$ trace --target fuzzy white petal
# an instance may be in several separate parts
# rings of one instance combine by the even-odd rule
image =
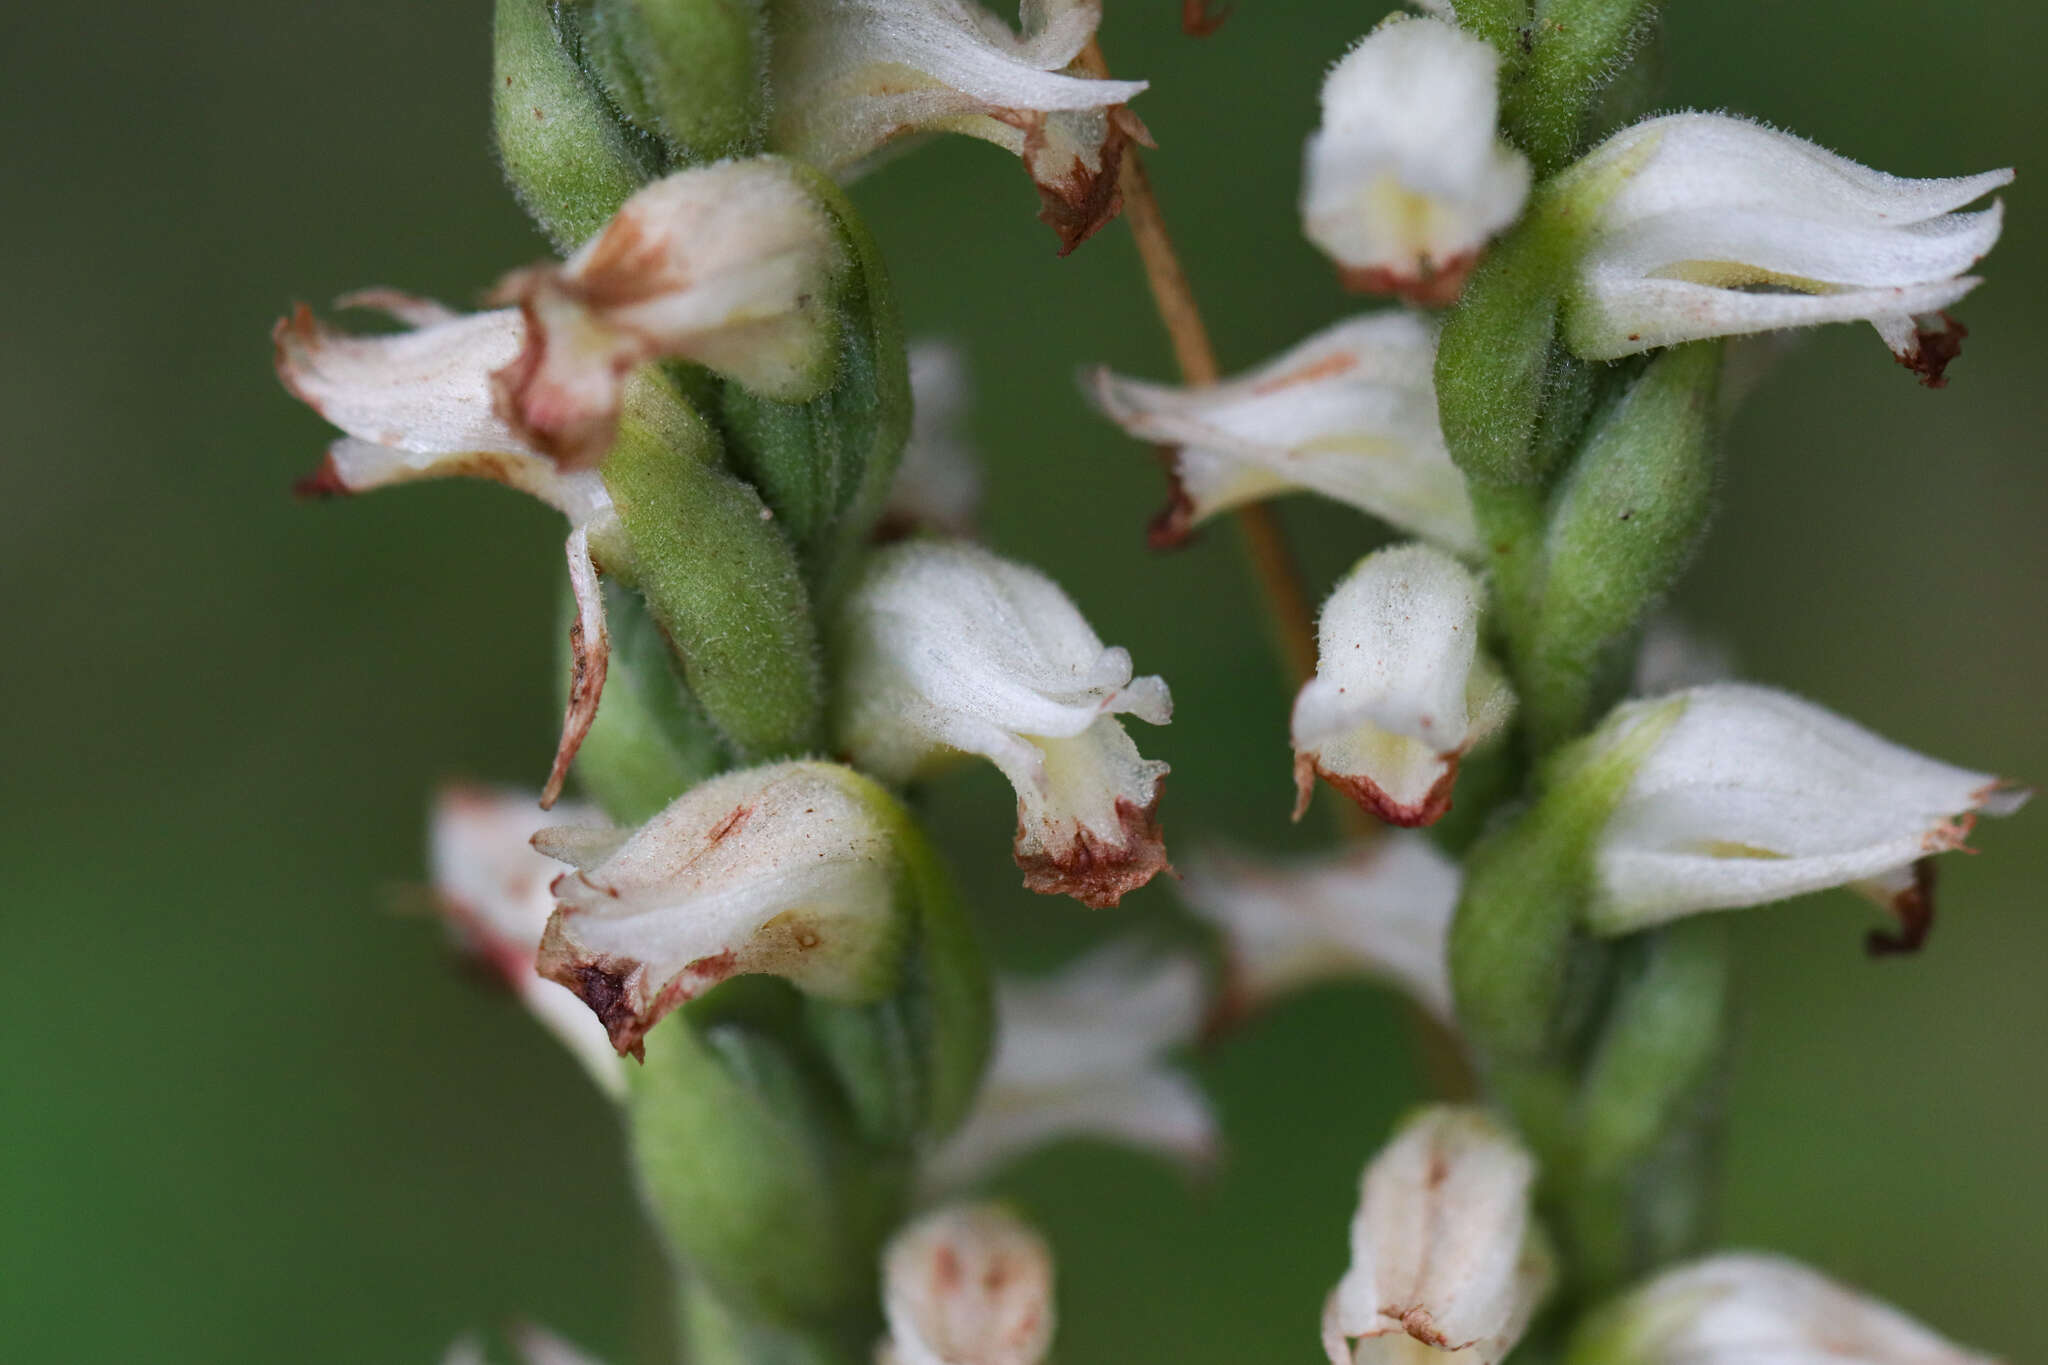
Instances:
[[[1678,700],[1684,708],[1643,758],[1596,846],[1598,895],[1588,920],[1599,933],[1625,932],[1695,912],[1757,905],[1825,888],[1894,875],[1923,857],[1959,846],[1976,813],[2007,814],[2025,797],[2006,791],[1996,776],[1953,767],[1898,746],[1818,706],[1781,692],[1733,683],[1698,686],[1667,699],[1626,704],[1608,723],[1608,733],[1617,736]]]
[[[1351,1266],[1325,1304],[1324,1343],[1332,1365],[1412,1356],[1413,1347],[1371,1341],[1404,1335],[1435,1354],[1453,1354],[1473,1365],[1492,1365],[1512,1348],[1551,1284],[1551,1258],[1529,1211],[1536,1164],[1510,1133],[1480,1110],[1438,1105],[1409,1120],[1367,1168],[1351,1232]],[[1365,1338],[1356,1354],[1345,1343]]]
[[[1591,1328],[1602,1348],[1601,1358],[1623,1365],[1992,1365],[1988,1358],[1958,1347],[1895,1309],[1837,1283],[1813,1269],[1781,1256],[1737,1252],[1717,1255],[1668,1270],[1601,1312]]]
[[[1459,868],[1420,833],[1401,832],[1329,857],[1275,864],[1223,853],[1199,857],[1186,868],[1179,892],[1193,911],[1217,926],[1225,941],[1234,1007],[1246,1011],[1299,986],[1340,976],[1360,975],[1392,981],[1447,1024],[1454,1020],[1447,956],[1448,932],[1461,885]]]
[[[533,1014],[563,1042],[607,1095],[623,1095],[624,1075],[602,1025],[566,988],[537,974],[536,959],[539,943],[555,904],[549,887],[560,868],[530,845],[533,836],[545,823],[566,821],[597,826],[602,818],[593,810],[566,806],[544,814],[533,794],[451,786],[437,796],[430,829],[430,863],[434,892],[453,930],[480,959],[502,975]]]
[[[1206,1101],[1190,1079],[1162,1064],[1162,1055],[1194,1038],[1206,1011],[1202,971],[1190,957],[1156,955],[1134,942],[1111,944],[1049,978],[999,982],[996,1052],[970,1117],[927,1162],[923,1177],[932,1188],[949,1188],[968,1183],[1021,1152],[1062,1138],[1091,1137],[1162,1152],[1185,1161],[1201,1161],[1214,1149],[1214,1121]]]
[[[1383,819],[1402,825],[1430,824],[1447,810],[1459,758],[1503,727],[1512,709],[1512,694],[1479,649],[1483,587],[1458,560],[1429,546],[1412,544],[1385,548],[1361,560],[1331,594],[1318,619],[1318,672],[1299,692],[1291,716],[1301,811],[1318,774]]]
[[[1000,767],[1019,794],[1016,854],[1034,888],[1069,892],[1093,903],[1109,904],[1165,867],[1151,815],[1167,765],[1144,760],[1115,716],[1126,713],[1158,725],[1171,719],[1171,697],[1160,678],[1135,676],[1127,650],[1105,646],[1063,592],[1044,575],[967,545],[920,541],[878,551],[849,597],[841,623],[842,678],[837,741],[860,765],[892,781],[914,777],[956,751],[984,755]]]
[[[792,762],[728,773],[690,789],[602,860],[558,877],[552,886],[557,906],[540,946],[541,972],[576,991],[602,1019],[620,1052],[637,1050],[641,1036],[674,1007],[735,974],[781,974],[809,993],[841,1000],[871,999],[890,967],[902,931],[894,893],[901,874],[888,829],[859,778],[835,764]]]
[[[926,1214],[895,1235],[883,1256],[883,1306],[891,1335],[877,1358],[885,1365],[1038,1365],[1049,1351],[1055,1328],[1054,1269],[1050,1250],[1041,1237],[1004,1209],[993,1205],[951,1205]]]
[[[1306,234],[1361,287],[1407,293],[1426,288],[1439,276],[1460,275],[1487,240],[1517,217],[1531,185],[1529,164],[1496,134],[1498,56],[1487,42],[1440,19],[1403,17],[1386,22],[1363,39],[1330,72],[1322,90],[1322,125],[1307,143],[1302,209]],[[1429,301],[1446,302],[1457,295],[1455,278],[1444,292],[1424,294]]]
[[[1128,379],[1101,368],[1086,377],[1091,396],[1104,414],[1140,440],[1173,447],[1180,496],[1186,498],[1181,530],[1238,505],[1292,491],[1311,491],[1370,513],[1398,528],[1465,554],[1476,554],[1479,542],[1464,482],[1443,444],[1433,384],[1435,330],[1427,321],[1407,313],[1383,313],[1357,317],[1324,330],[1254,370],[1209,388],[1183,389]]]
[[[1995,245],[2003,222],[1998,204],[1978,213],[1953,212],[2012,180],[2010,170],[1952,179],[1906,180],[1866,168],[1798,138],[1733,117],[1692,113],[1650,120],[1617,133],[1572,173],[1601,198],[1575,292],[1566,299],[1565,336],[1582,356],[1608,359],[1678,342],[1837,321],[1870,320],[1902,358],[1913,359],[1919,343],[1910,319],[1937,312],[1961,298],[1978,282],[1965,273]]]

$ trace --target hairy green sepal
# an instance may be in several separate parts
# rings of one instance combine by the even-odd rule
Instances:
[[[572,11],[584,60],[624,117],[666,146],[671,169],[759,151],[761,147],[768,34],[759,0],[585,0]]]

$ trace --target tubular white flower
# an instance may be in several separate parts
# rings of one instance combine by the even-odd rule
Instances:
[[[771,398],[810,398],[828,378],[834,338],[828,301],[832,281],[843,264],[837,227],[797,167],[773,157],[723,162],[678,172],[635,192],[606,227],[562,264],[547,263],[512,273],[497,287],[496,301],[518,304],[527,323],[523,347],[494,376],[498,409],[529,442],[572,469],[598,464],[614,439],[625,378],[642,363],[665,356],[691,359]]]
[[[1365,1170],[1360,1205],[1351,1226],[1351,1267],[1324,1304],[1323,1341],[1331,1365],[1363,1365],[1455,1354],[1464,1365],[1494,1365],[1513,1347],[1553,1281],[1552,1257],[1529,1208],[1536,1163],[1511,1134],[1480,1110],[1437,1105],[1410,1119]]]
[[[1148,141],[1141,125],[1122,106],[1147,88],[1144,82],[1093,79],[1077,72],[1077,61],[1100,21],[1101,0],[1025,0],[1019,33],[975,0],[776,0],[777,40],[771,79],[775,95],[772,144],[845,179],[861,173],[885,145],[907,135],[945,131],[979,137],[1021,156],[1039,189],[1045,218],[1070,250],[1118,212],[1117,171],[1127,140]]]
[[[1666,1271],[1596,1314],[1576,1336],[1569,1358],[1573,1365],[1792,1365],[1991,1365],[1990,1358],[1965,1350],[1889,1306],[1842,1286],[1811,1268],[1780,1256],[1727,1252]]]
[[[877,1354],[878,1365],[1038,1365],[1049,1352],[1055,1329],[1053,1256],[1043,1238],[1009,1212],[995,1205],[951,1205],[925,1215],[895,1234],[883,1254],[883,1304],[890,1335]]]
[[[1361,975],[1394,983],[1447,1024],[1454,1021],[1447,957],[1448,932],[1462,882],[1458,867],[1421,834],[1402,832],[1325,857],[1277,863],[1224,853],[1202,854],[1186,869],[1179,893],[1191,909],[1217,927],[1224,939],[1227,967],[1225,1009],[1240,1016],[1293,989],[1335,977]]]
[[[1813,704],[1773,689],[1732,683],[1698,686],[1667,698],[1624,704],[1604,723],[1595,742],[1603,747],[1622,742],[1640,725],[1666,725],[1646,752],[1595,844],[1596,893],[1587,918],[1596,933],[1619,934],[1701,911],[1748,907],[1834,886],[1854,885],[1890,905],[1903,921],[1905,941],[1881,940],[1883,947],[1916,947],[1932,915],[1928,877],[1912,875],[1923,858],[1961,846],[1978,814],[2010,815],[2028,798],[1993,775],[1960,769],[1902,748]]]
[[[1336,262],[1347,287],[1437,304],[1453,302],[1485,242],[1514,221],[1527,197],[1531,176],[1527,160],[1497,135],[1499,57],[1489,43],[1441,18],[1395,16],[1372,31],[1329,71],[1322,90],[1322,126],[1308,139],[1301,209],[1307,237]]]
[[[1916,324],[1956,302],[1981,281],[1964,273],[1992,247],[2001,232],[2001,204],[1973,214],[1953,212],[2014,179],[2010,169],[1951,179],[1906,180],[1869,169],[1793,136],[1725,115],[1686,113],[1653,119],[1616,133],[1571,173],[1598,205],[1563,316],[1564,336],[1579,355],[1606,360],[1680,342],[1834,322],[1869,320],[1902,361],[1936,384],[1961,335]]]
[[[1333,591],[1319,615],[1317,673],[1298,694],[1292,716],[1298,819],[1306,809],[1318,775],[1380,819],[1402,826],[1427,826],[1448,810],[1461,756],[1502,728],[1514,708],[1512,692],[1479,646],[1482,587],[1470,572],[1443,552],[1421,545],[1401,545],[1380,550],[1362,560]]]
[[[1133,940],[1109,944],[1048,978],[998,982],[996,1051],[974,1108],[960,1128],[927,1161],[922,1176],[929,1189],[959,1188],[1028,1149],[1070,1137],[1092,1137],[1158,1152],[1196,1165],[1210,1158],[1216,1144],[1214,1118],[1198,1086],[1162,1063],[1162,1055],[1196,1037],[1205,1015],[1205,991],[1201,967],[1186,955],[1161,956]]]
[[[353,337],[322,326],[303,305],[274,329],[276,368],[287,389],[348,435],[330,445],[320,470],[297,485],[304,496],[330,496],[430,478],[471,477],[498,482],[532,495],[563,512],[572,526],[565,550],[579,617],[571,633],[575,667],[560,742],[540,804],[552,805],[597,711],[610,656],[597,561],[622,559],[627,552],[611,499],[595,470],[564,470],[495,412],[491,376],[514,361],[525,342],[525,325],[516,309],[464,316],[430,301],[387,290],[368,290],[340,299],[337,306],[378,308],[408,325],[409,331]]]
[[[669,1011],[729,977],[760,972],[783,976],[808,993],[836,1000],[869,1001],[888,988],[904,928],[897,896],[902,870],[874,788],[848,769],[821,762],[791,762],[728,773],[689,790],[637,831],[545,830],[534,846],[579,870],[556,877],[552,887],[557,904],[539,948],[539,971],[575,992],[598,1015],[618,1052],[639,1054],[641,1038]]]
[[[982,490],[981,469],[961,430],[967,406],[968,384],[965,361],[956,346],[929,340],[911,344],[908,359],[914,409],[913,425],[878,526],[878,536],[888,540],[921,531],[962,539],[971,538],[978,527]]]
[[[579,999],[561,985],[538,974],[536,962],[539,943],[556,903],[550,887],[560,867],[532,847],[532,837],[547,823],[567,820],[579,825],[602,825],[596,811],[561,806],[552,818],[541,811],[533,794],[451,785],[438,794],[430,825],[430,862],[434,894],[452,932],[479,961],[500,975],[536,1018],[556,1035],[609,1096],[623,1094],[625,1078],[603,1028]]]
[[[1369,513],[1400,529],[1469,556],[1478,554],[1479,541],[1463,477],[1451,461],[1441,432],[1433,381],[1436,329],[1424,319],[1406,313],[1379,313],[1339,322],[1247,374],[1213,386],[1185,389],[1128,379],[1100,367],[1083,378],[1098,409],[1136,438],[1172,448],[1172,499],[1151,528],[1155,546],[1179,545],[1200,522],[1241,504],[1296,491],[1311,491]]]
[[[1057,585],[1042,574],[969,545],[911,541],[878,551],[851,592],[840,625],[842,679],[837,718],[838,743],[859,767],[897,782],[928,772],[957,753],[981,754],[1000,768],[1019,794],[1015,857],[1033,891],[1071,895],[1094,907],[1112,906],[1168,865],[1154,815],[1167,764],[1144,760],[1115,716],[1124,712],[1156,725],[1171,719],[1171,695],[1159,677],[1134,677],[1129,652],[1104,644]]]

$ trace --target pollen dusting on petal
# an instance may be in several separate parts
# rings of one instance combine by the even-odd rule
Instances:
[[[1171,871],[1156,813],[1160,795],[1156,785],[1151,801],[1142,806],[1123,797],[1115,801],[1123,839],[1114,845],[1086,827],[1077,827],[1072,841],[1063,848],[1043,848],[1027,853],[1023,847],[1027,833],[1020,819],[1014,855],[1028,889],[1041,894],[1068,895],[1094,909],[1116,908],[1124,894],[1144,886],[1162,871]]]
[[[1318,777],[1384,823],[1406,828],[1423,828],[1435,823],[1450,810],[1462,752],[1440,755],[1445,769],[1420,799],[1408,803],[1397,800],[1365,774],[1340,774],[1322,766],[1311,753],[1298,754],[1295,761],[1297,800],[1292,819],[1299,821],[1308,809],[1314,778]]]
[[[1961,354],[1968,329],[1944,310],[1937,315],[1940,325],[1930,328],[1924,321],[1916,321],[1911,348],[1894,356],[1900,364],[1915,374],[1923,386],[1934,390],[1947,387],[1946,368]]]
[[[1872,930],[1866,938],[1866,950],[1871,957],[1907,955],[1919,952],[1930,935],[1935,917],[1935,895],[1937,871],[1933,857],[1923,857],[1912,865],[1910,882],[1891,896],[1887,909],[1898,919],[1898,931]]]
[[[1411,271],[1385,266],[1340,266],[1338,272],[1340,285],[1349,292],[1396,297],[1414,306],[1436,308],[1448,307],[1459,299],[1466,281],[1481,258],[1481,250],[1475,249],[1454,256],[1439,264],[1424,258],[1418,262],[1420,269]]]

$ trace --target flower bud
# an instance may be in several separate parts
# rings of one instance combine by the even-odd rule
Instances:
[[[1529,1205],[1537,1165],[1515,1138],[1481,1110],[1437,1105],[1411,1118],[1365,1170],[1359,1207],[1351,1226],[1351,1266],[1325,1303],[1322,1337],[1331,1365],[1350,1365],[1420,1359],[1426,1348],[1477,1365],[1493,1365],[1513,1348],[1553,1281],[1552,1258]]]
[[[877,1353],[877,1365],[1038,1365],[1048,1354],[1055,1328],[1053,1259],[1045,1240],[1013,1215],[995,1205],[953,1205],[929,1213],[899,1232],[888,1245],[883,1258],[883,1304],[890,1334]]]
[[[1334,856],[1274,864],[1226,853],[1202,854],[1186,871],[1179,890],[1185,903],[1223,935],[1226,965],[1225,1012],[1240,1016],[1293,989],[1337,977],[1357,975],[1390,981],[1447,1024],[1454,1021],[1445,945],[1459,890],[1459,868],[1422,835],[1404,832],[1354,846]]]
[[[1799,698],[1747,684],[1718,684],[1617,708],[1590,741],[1597,750],[1625,744],[1638,726],[1665,726],[1635,762],[1631,777],[1594,843],[1595,882],[1586,920],[1597,934],[1620,934],[1701,911],[1753,906],[1839,885],[1873,891],[1900,916],[1907,941],[1889,946],[1915,947],[1933,914],[1927,877],[1912,878],[1915,866],[1930,855],[1961,847],[1978,814],[2009,815],[2030,795],[1991,775],[1959,769],[1904,749]]]
[[[1432,379],[1435,333],[1429,323],[1410,314],[1384,313],[1355,318],[1326,329],[1253,371],[1214,386],[1185,390],[1128,379],[1098,367],[1083,379],[1098,408],[1131,435],[1171,449],[1171,501],[1151,527],[1155,547],[1180,545],[1194,526],[1229,508],[1290,492],[1310,491],[1371,513],[1399,529],[1463,554],[1477,554],[1479,542],[1464,482],[1443,446]]]
[[[1973,213],[1952,212],[2014,179],[2010,169],[1951,179],[1908,180],[1873,171],[1788,134],[1724,115],[1689,113],[1653,119],[1620,131],[1568,173],[1560,194],[1584,199],[1589,234],[1563,311],[1563,335],[1578,355],[1605,360],[1686,341],[1842,321],[1869,320],[1901,361],[1935,387],[1959,346],[1961,330],[1937,316],[1981,282],[1965,273],[1999,239],[2001,205]]]
[[[927,1161],[923,1178],[929,1189],[959,1188],[1027,1150],[1064,1138],[1090,1137],[1156,1151],[1192,1164],[1207,1161],[1215,1147],[1215,1124],[1207,1102],[1191,1080],[1161,1062],[1163,1054],[1194,1039],[1206,1011],[1201,967],[1189,956],[1158,956],[1133,940],[1104,947],[1052,976],[1038,980],[1005,979],[998,984],[996,1050],[981,1092],[962,1127]]]
[[[1045,220],[1070,251],[1119,212],[1118,172],[1127,141],[1149,142],[1142,126],[1122,105],[1146,89],[1145,82],[1099,80],[1077,73],[1077,62],[1100,22],[1101,0],[1051,0],[1022,6],[1023,28],[1019,34],[975,0],[783,0],[771,75],[775,103],[770,144],[845,180],[861,172],[887,143],[908,135],[949,130],[981,138],[1020,156],[1038,188]]]
[[[806,992],[836,1001],[878,1000],[894,985],[906,924],[901,887],[904,871],[885,809],[888,798],[857,775],[832,763],[791,762],[730,773],[692,788],[637,831],[548,830],[534,846],[579,870],[558,876],[552,888],[557,904],[538,951],[541,974],[570,987],[599,1016],[619,1053],[639,1052],[642,1036],[673,1008],[732,976],[759,972],[783,976]]]
[[[628,134],[571,52],[573,37],[561,28],[577,12],[546,0],[496,0],[494,30],[493,113],[500,163],[515,195],[560,250],[569,251],[599,230],[640,185],[655,173],[654,157]]]
[[[1767,1360],[1774,1365],[1991,1365],[1990,1359],[1956,1346],[1893,1308],[1844,1287],[1810,1268],[1783,1257],[1740,1252],[1717,1255],[1671,1269],[1589,1317],[1574,1335],[1566,1359],[1569,1365],[1738,1365]]]
[[[1336,262],[1346,287],[1434,305],[1453,302],[1486,241],[1516,219],[1530,188],[1529,162],[1497,135],[1499,56],[1489,43],[1441,19],[1399,16],[1373,30],[1330,70],[1322,90],[1322,123],[1307,144],[1302,210],[1306,235]]]
[[[640,364],[662,357],[686,358],[773,398],[794,401],[814,396],[831,382],[835,334],[827,299],[844,258],[832,218],[795,167],[771,158],[717,163],[671,175],[635,193],[605,228],[560,265],[549,263],[514,272],[499,284],[495,299],[519,305],[528,326],[516,357],[494,375],[499,412],[531,442],[571,469],[601,461],[616,430],[624,380]]]
[[[1318,671],[1297,695],[1292,720],[1297,795],[1296,820],[1305,812],[1318,775],[1383,821],[1410,827],[1431,824],[1448,810],[1460,760],[1469,749],[1501,730],[1513,710],[1513,694],[1480,647],[1481,585],[1467,569],[1443,552],[1419,544],[1383,548],[1361,561],[1331,593],[1318,620]]]
[[[606,1094],[618,1099],[624,1092],[624,1075],[603,1028],[572,992],[538,974],[536,960],[539,943],[555,903],[549,885],[560,868],[532,847],[531,839],[544,824],[565,820],[594,827],[602,822],[596,812],[560,806],[552,818],[542,812],[532,794],[457,786],[442,789],[436,800],[430,830],[430,856],[434,894],[451,930],[478,961],[502,977],[536,1018],[564,1043]]]
[[[541,804],[551,806],[596,715],[608,665],[609,644],[598,574],[599,557],[618,569],[631,557],[610,495],[597,472],[562,469],[493,411],[491,376],[521,351],[525,327],[514,309],[463,316],[429,301],[385,290],[369,290],[342,299],[339,305],[381,309],[407,325],[407,332],[368,336],[342,335],[317,322],[303,306],[273,329],[276,369],[287,390],[347,434],[330,446],[321,468],[298,485],[301,494],[326,497],[427,478],[476,477],[515,487],[564,512],[572,526],[566,549],[577,613],[571,637],[574,667],[563,731]]]
[[[960,753],[980,754],[999,766],[1019,794],[1015,857],[1033,891],[1071,895],[1096,908],[1113,906],[1168,865],[1154,814],[1167,765],[1144,760],[1115,716],[1123,712],[1160,725],[1171,719],[1171,695],[1159,677],[1134,678],[1129,652],[1104,645],[1062,590],[1044,575],[967,545],[911,541],[878,551],[849,595],[840,624],[841,679],[836,742],[855,764],[890,781],[908,781]]]

